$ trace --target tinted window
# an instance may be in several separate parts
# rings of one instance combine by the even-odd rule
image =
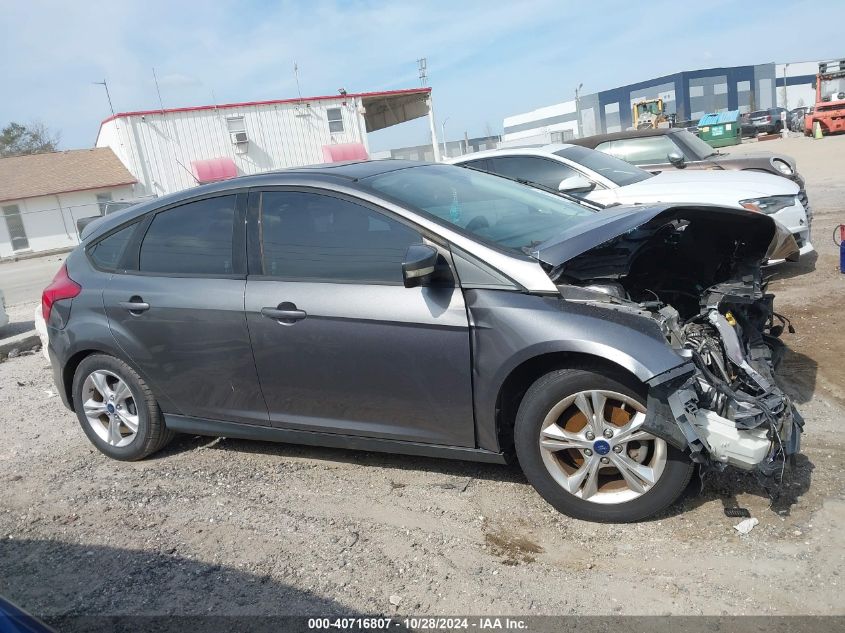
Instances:
[[[572,146],[555,152],[560,156],[582,166],[591,171],[599,174],[619,186],[629,185],[653,177],[653,175],[626,162],[599,151],[577,146]]]
[[[89,251],[90,257],[99,268],[110,270],[116,269],[127,244],[131,238],[137,224],[133,224],[118,231],[95,244]]]
[[[401,265],[409,245],[421,242],[421,237],[417,232],[382,214],[351,202],[323,195],[297,192],[264,192],[262,196],[262,250],[264,273],[268,275],[302,280],[339,281],[353,281],[371,283],[402,283]]]
[[[192,202],[160,213],[155,216],[144,238],[140,251],[140,270],[146,272],[183,274],[233,274],[233,253],[232,249],[235,211],[235,195]]]
[[[642,137],[641,138],[621,139],[614,141],[610,148],[598,147],[599,150],[633,164],[645,164],[664,163],[668,162],[668,153],[680,151],[667,136]]]
[[[491,157],[489,170],[493,173],[516,179],[537,183],[557,191],[561,181],[570,176],[580,175],[577,171],[563,164],[549,159],[527,156]]]

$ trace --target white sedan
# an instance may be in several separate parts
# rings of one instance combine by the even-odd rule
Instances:
[[[615,203],[628,204],[664,202],[704,203],[752,210],[770,215],[788,229],[796,239],[802,255],[814,251],[806,211],[798,198],[799,188],[792,180],[771,174],[748,171],[675,170],[653,174],[603,152],[568,144],[554,144],[541,147],[499,149],[470,154],[446,161],[454,164],[473,168],[578,196],[606,205]]]

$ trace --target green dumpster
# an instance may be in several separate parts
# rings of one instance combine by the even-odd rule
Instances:
[[[700,138],[715,148],[724,146],[741,144],[741,131],[740,114],[738,110],[707,114],[701,118],[698,124]]]

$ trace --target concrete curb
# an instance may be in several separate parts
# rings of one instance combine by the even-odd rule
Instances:
[[[10,354],[16,357],[19,353],[32,350],[41,346],[41,341],[35,329],[29,331],[23,332],[8,338],[0,340],[0,360],[4,360],[8,358]]]

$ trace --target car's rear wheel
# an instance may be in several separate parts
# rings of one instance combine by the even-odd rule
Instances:
[[[114,459],[129,461],[139,460],[164,447],[173,438],[173,433],[166,428],[162,414],[149,388],[140,376],[124,362],[110,355],[97,354],[86,357],[79,365],[74,375],[73,386],[74,407],[81,426],[92,443],[104,454]]]
[[[641,428],[646,414],[645,400],[634,382],[621,375],[613,377],[592,371],[577,369],[561,369],[542,376],[527,391],[520,404],[515,425],[515,445],[519,462],[527,478],[544,499],[561,512],[580,519],[607,522],[627,522],[640,520],[663,510],[680,496],[692,475],[693,465],[685,454]]]

